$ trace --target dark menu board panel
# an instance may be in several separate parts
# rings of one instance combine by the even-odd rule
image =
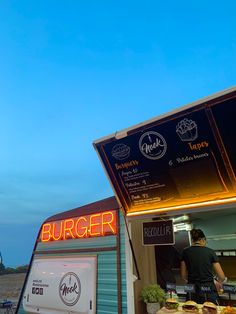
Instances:
[[[229,108],[222,110],[217,107],[200,106],[194,109],[181,112],[162,121],[153,122],[128,132],[127,136],[120,139],[112,138],[108,141],[100,142],[96,147],[116,192],[126,212],[132,212],[168,208],[176,206],[223,199],[235,196],[235,183],[229,172],[229,168],[222,157],[225,153],[219,143],[216,133],[217,127],[213,118],[214,114],[219,127],[224,129],[224,138],[229,137],[230,127],[227,131],[224,127],[224,121],[220,125],[219,120],[227,121],[225,114],[236,116],[236,108],[231,102]],[[230,153],[233,163],[235,156],[235,146]],[[235,130],[231,128],[231,141],[234,141]],[[233,143],[228,140],[226,146],[230,147]]]
[[[224,145],[227,153],[227,155],[233,168],[234,173],[236,173],[236,147],[235,143],[236,139],[236,125],[235,121],[236,113],[236,102],[235,98],[234,98],[221,103],[219,103],[215,105],[211,108],[215,120]]]
[[[171,220],[164,220],[162,221],[143,222],[142,234],[143,236],[143,245],[171,245],[175,244],[174,230],[173,225],[173,221]]]

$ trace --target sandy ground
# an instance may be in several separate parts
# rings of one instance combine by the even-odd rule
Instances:
[[[27,274],[24,273],[20,274],[16,274],[4,275],[0,276],[0,302],[6,299],[11,301],[15,304],[17,304],[24,281],[26,275]],[[5,313],[7,313],[5,309],[0,309],[0,314]]]

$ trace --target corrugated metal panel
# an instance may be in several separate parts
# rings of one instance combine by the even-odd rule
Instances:
[[[17,314],[25,314],[25,311],[24,311],[22,303],[21,304]]]
[[[117,313],[118,300],[117,295],[117,278],[116,251],[109,252],[102,252],[98,257],[98,267],[97,290],[97,314],[112,313]]]
[[[105,252],[99,255],[98,264],[98,279],[97,310],[97,314],[108,314],[118,313],[118,302],[117,279],[117,258],[115,250],[114,252]],[[126,277],[126,270],[125,247],[125,230],[124,219],[122,213],[120,213],[120,230],[121,236],[120,240],[121,256],[121,267],[122,299],[122,314],[127,314],[127,300]]]
[[[124,218],[122,214],[122,212],[120,212],[120,229],[121,237],[120,241],[121,243],[120,247],[121,261],[121,275],[122,293],[122,314],[127,314],[128,309],[127,304],[127,294],[126,275],[126,256],[125,247],[126,243],[125,239],[126,231]]]
[[[77,249],[104,248],[112,247],[116,246],[116,236],[104,236],[103,238],[99,237],[84,239],[77,239],[61,241],[43,242],[39,242],[37,246],[36,251],[41,251],[62,250]]]

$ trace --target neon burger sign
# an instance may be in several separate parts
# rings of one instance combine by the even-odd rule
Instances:
[[[42,225],[40,240],[43,242],[53,241],[57,241],[71,239],[78,239],[83,238],[98,237],[110,235],[115,235],[117,232],[117,214],[115,210],[111,210],[93,214],[70,218],[58,221],[47,222]]]

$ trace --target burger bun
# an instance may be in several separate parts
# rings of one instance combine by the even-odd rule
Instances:
[[[190,300],[186,302],[182,305],[182,310],[183,308],[184,312],[193,313],[198,313],[198,307],[197,303],[191,300]]]
[[[203,305],[202,310],[203,314],[217,314],[217,308],[216,304],[207,301],[203,303]]]
[[[179,304],[177,300],[178,299],[172,298],[168,298],[167,300],[166,298],[165,304],[165,308],[167,311],[168,312],[174,312],[178,311],[178,308]]]
[[[207,301],[203,303],[203,307],[207,307],[217,309],[217,308],[216,304],[215,304],[211,302]]]

